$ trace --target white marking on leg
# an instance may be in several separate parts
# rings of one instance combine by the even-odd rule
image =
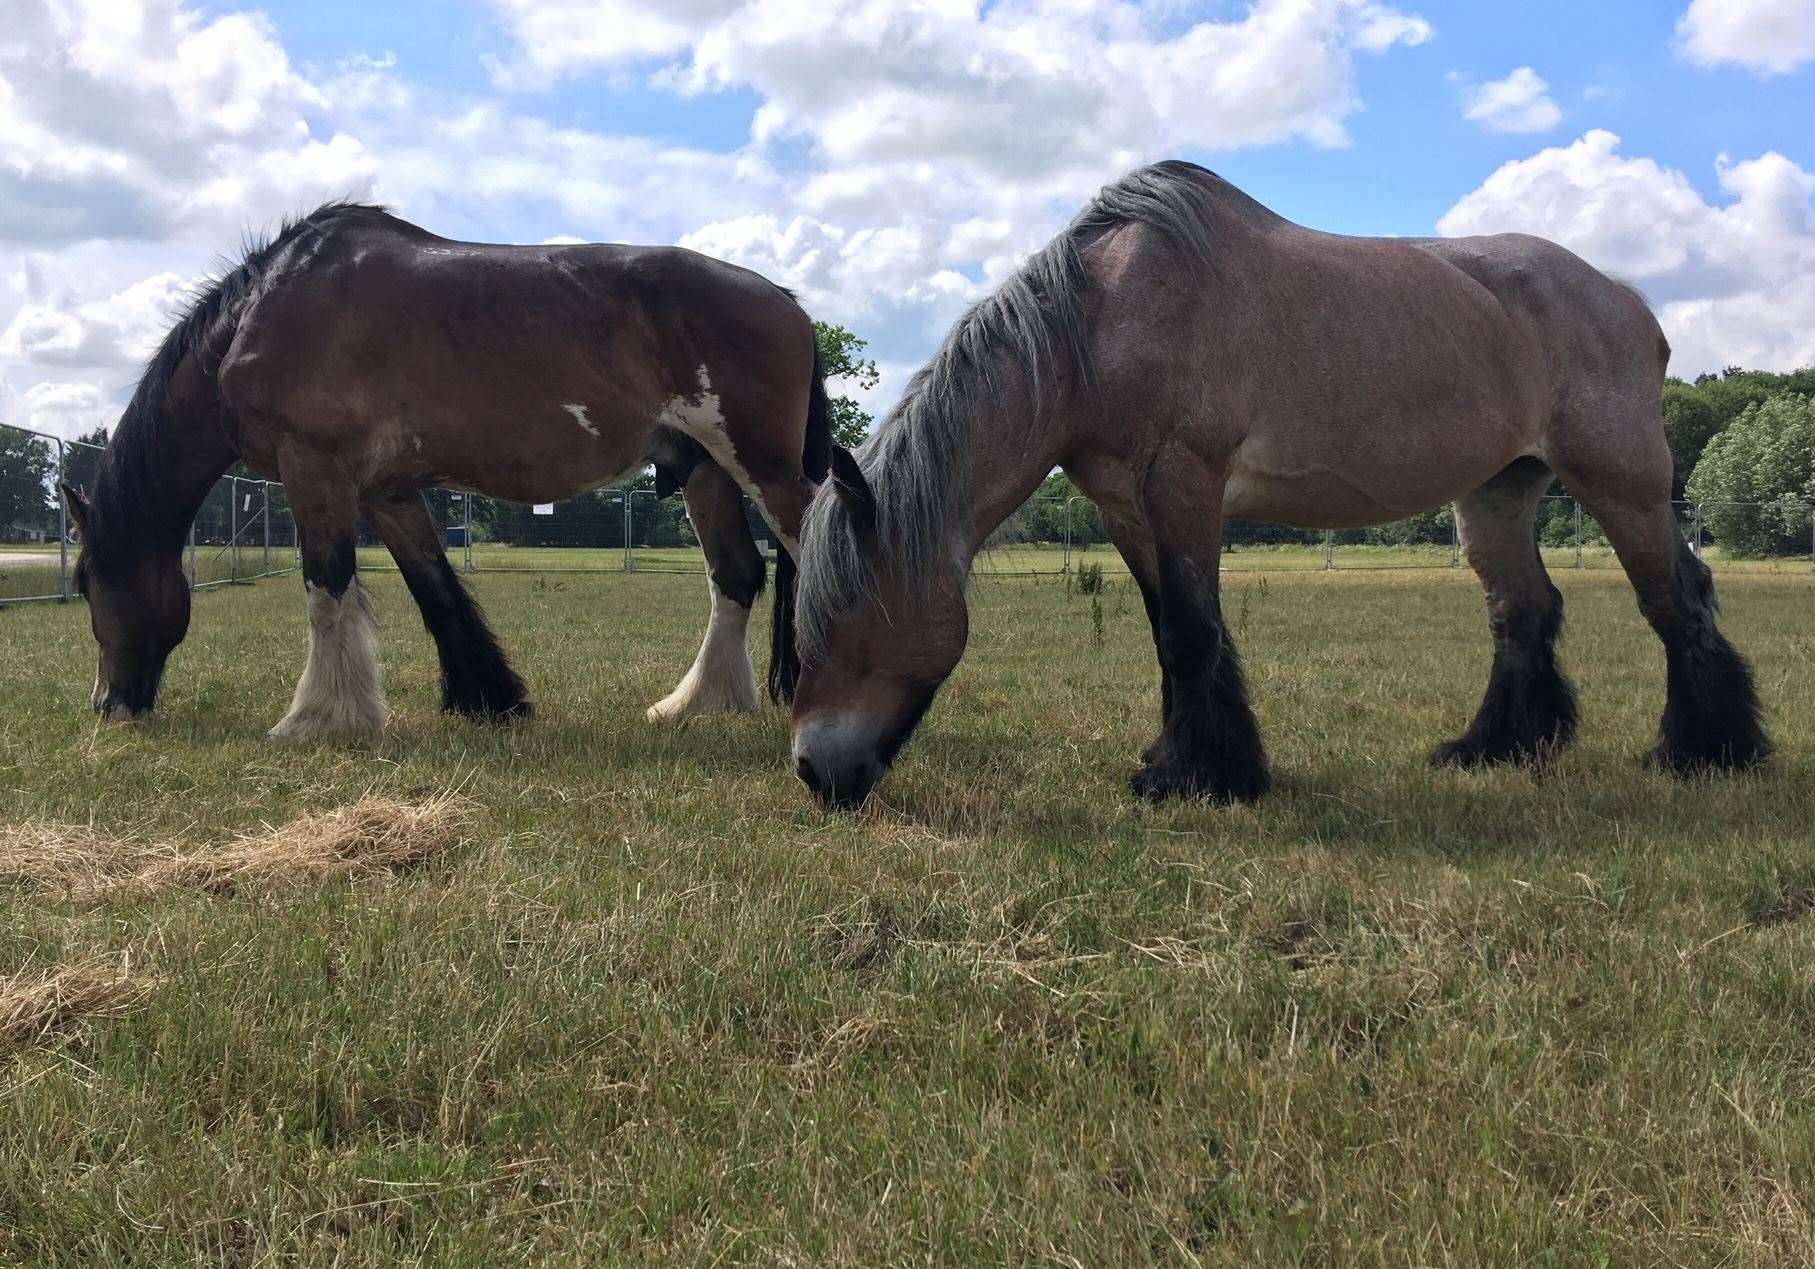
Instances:
[[[764,520],[793,557],[798,560],[800,555],[797,538],[783,531],[761,497],[760,488],[740,462],[727,430],[718,395],[713,392],[708,368],[702,364],[696,372],[699,391],[692,397],[674,396],[662,409],[657,422],[676,428],[699,443],[753,501]]]
[[[598,427],[589,419],[586,405],[575,403],[567,403],[563,407],[574,419],[579,425],[596,438],[600,436]]]
[[[756,681],[747,645],[747,630],[750,607],[736,603],[710,581],[711,614],[702,645],[691,668],[670,695],[646,711],[650,721],[682,722],[698,714],[725,712],[749,712],[759,708]]]
[[[327,735],[378,731],[384,725],[388,712],[382,688],[377,658],[375,622],[363,588],[357,578],[338,598],[323,587],[305,583],[311,630],[309,661],[296,689],[288,714],[268,734],[273,740],[306,740]]]

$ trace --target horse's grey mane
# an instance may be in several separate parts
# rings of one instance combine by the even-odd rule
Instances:
[[[924,594],[951,511],[950,497],[964,477],[972,420],[997,397],[997,358],[1006,352],[1029,378],[1037,408],[1045,371],[1067,358],[1083,384],[1093,377],[1082,298],[1089,281],[1079,251],[1093,232],[1133,222],[1149,225],[1197,256],[1207,258],[1211,244],[1201,202],[1207,171],[1191,163],[1168,161],[1138,169],[1103,189],[1056,238],[1032,256],[992,294],[974,305],[956,322],[931,361],[910,380],[898,405],[857,455],[875,497],[878,547],[910,594]],[[804,655],[822,656],[831,622],[877,591],[872,569],[828,480],[810,505],[803,524],[798,584],[798,633]]]

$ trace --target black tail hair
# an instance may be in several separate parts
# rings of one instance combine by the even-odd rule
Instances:
[[[791,701],[801,673],[795,629],[795,597],[797,564],[784,546],[778,545],[768,688],[772,701],[781,705]],[[814,483],[824,482],[829,473],[832,453],[831,406],[826,392],[823,357],[816,345],[802,460],[803,473]]]

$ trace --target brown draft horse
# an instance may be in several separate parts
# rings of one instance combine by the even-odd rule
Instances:
[[[840,449],[806,517],[798,604],[803,670],[793,712],[793,755],[799,776],[828,804],[858,804],[879,779],[962,654],[967,634],[965,579],[979,544],[1059,465],[1092,497],[1145,599],[1162,673],[1162,728],[1132,782],[1137,793],[1251,801],[1268,788],[1266,759],[1219,602],[1219,557],[1224,516],[1318,528],[1375,525],[1454,501],[1466,553],[1485,590],[1495,653],[1485,699],[1465,734],[1435,751],[1434,762],[1462,765],[1542,759],[1573,737],[1575,696],[1553,657],[1563,610],[1534,545],[1534,509],[1557,474],[1604,527],[1666,652],[1667,701],[1653,760],[1677,773],[1753,765],[1769,753],[1748,665],[1717,629],[1710,571],[1685,546],[1670,508],[1672,467],[1659,416],[1668,345],[1643,299],[1554,244],[1519,234],[1432,241],[1326,235],[1289,223],[1203,168],[1167,161],[1108,185],[1059,237],[960,321],[859,460]]]
[[[657,466],[659,488],[680,488],[707,559],[712,615],[697,660],[673,693],[648,711],[658,720],[756,707],[756,687],[745,643],[748,614],[767,573],[743,515],[739,490],[750,495],[790,553],[812,487],[827,465],[831,425],[810,321],[789,293],[753,273],[676,247],[508,246],[446,241],[371,206],[333,202],[285,228],[204,289],[155,354],[109,443],[90,497],[64,487],[84,547],[75,573],[101,652],[93,705],[110,718],[136,717],[152,709],[167,658],[186,633],[191,605],[179,554],[203,497],[235,458],[285,485],[297,524],[312,643],[289,713],[270,731],[280,740],[376,729],[386,720],[370,610],[355,568],[355,523],[362,511],[393,555],[439,651],[444,710],[497,720],[528,712],[525,690],[447,558],[420,491],[438,485],[521,502],[553,502],[602,486],[647,463]],[[770,688],[779,701],[793,690],[792,557],[780,558]]]

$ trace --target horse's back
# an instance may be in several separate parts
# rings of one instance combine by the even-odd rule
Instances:
[[[1474,237],[1421,239],[1416,245],[1464,273],[1488,290],[1517,319],[1528,324],[1556,365],[1579,377],[1660,382],[1669,351],[1659,324],[1640,294],[1553,241],[1531,235],[1509,233]]]

